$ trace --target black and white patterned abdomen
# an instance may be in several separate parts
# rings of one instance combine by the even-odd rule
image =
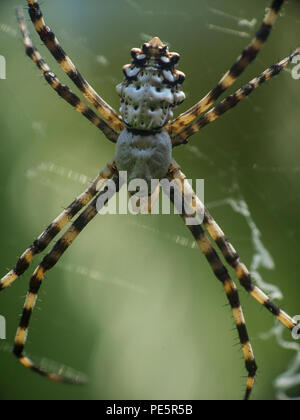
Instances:
[[[118,171],[127,171],[128,182],[137,179],[145,180],[151,187],[151,180],[156,179],[160,180],[166,176],[170,166],[172,158],[172,145],[170,137],[166,130],[161,131],[156,133],[147,135],[143,134],[136,134],[126,129],[120,134],[117,144],[116,149],[115,161]]]

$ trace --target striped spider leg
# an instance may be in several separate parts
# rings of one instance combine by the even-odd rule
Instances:
[[[278,63],[270,67],[258,76],[237,91],[232,95],[229,96],[219,104],[188,126],[183,129],[182,131],[172,138],[172,142],[173,148],[182,144],[186,144],[191,136],[199,131],[220,117],[225,113],[236,106],[240,102],[246,98],[256,89],[274,77],[280,74],[296,56],[300,55],[300,48],[295,51],[295,52]]]
[[[202,99],[198,103],[174,120],[168,123],[167,129],[171,135],[176,135],[182,131],[186,127],[195,120],[202,114],[210,108],[214,103],[229,87],[233,85],[249,64],[253,62],[268,39],[271,32],[272,28],[283,5],[284,0],[273,0],[271,7],[268,10],[263,21],[263,23],[255,37],[245,49],[231,68],[222,78],[214,88]]]
[[[48,26],[46,26],[39,4],[36,0],[27,0],[29,10],[29,14],[37,32],[43,42],[64,71],[75,84],[86,98],[107,121],[110,127],[115,130],[120,131],[124,129],[124,124],[121,118],[117,114],[95,91],[86,80],[85,80],[61,46],[55,35]]]
[[[16,12],[23,40],[26,53],[41,71],[46,81],[57,93],[61,97],[71,105],[77,111],[88,119],[93,124],[102,131],[109,140],[116,143],[119,134],[104,121],[100,118],[82,101],[65,85],[63,85],[49,67],[33,44],[28,31],[23,12],[21,8],[17,8]]]
[[[222,262],[219,256],[212,245],[209,236],[215,242],[223,255],[226,261],[235,271],[241,285],[251,296],[275,316],[288,329],[293,330],[297,323],[287,314],[268,298],[268,296],[253,283],[250,273],[232,245],[229,241],[220,227],[194,192],[180,168],[174,160],[169,171],[168,177],[174,189],[174,193],[171,199],[174,204],[181,202],[183,196],[185,205],[181,210],[182,217],[185,220],[193,213],[203,220],[203,227],[199,224],[187,226],[194,237],[198,245],[204,254],[212,268],[216,277],[222,282],[233,312],[234,319],[236,324],[246,364],[246,368],[249,374],[245,399],[249,399],[254,384],[257,368],[247,329],[236,286],[231,278],[227,269]],[[173,198],[180,196],[179,200]]]
[[[105,184],[107,180],[113,176],[116,170],[113,162],[111,162],[102,170],[89,187],[68,206],[48,227],[33,243],[22,255],[17,262],[16,266],[0,280],[0,291],[9,286],[28,269],[35,256],[44,251],[52,241],[67,225],[74,217],[77,214],[87,205]]]
[[[47,371],[39,367],[25,355],[24,350],[28,334],[28,330],[31,317],[36,304],[38,294],[46,273],[54,267],[66,251],[82,231],[95,217],[98,213],[108,202],[119,189],[123,185],[116,171],[113,180],[116,187],[114,191],[112,188],[105,189],[101,191],[80,215],[54,246],[50,252],[44,257],[41,263],[36,269],[31,277],[29,289],[27,294],[23,311],[16,336],[13,352],[21,364],[42,376],[56,382],[78,385],[83,384],[82,379],[75,377],[69,377],[62,374],[55,374]]]

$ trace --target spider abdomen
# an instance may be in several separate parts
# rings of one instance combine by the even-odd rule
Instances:
[[[186,95],[181,91],[181,86],[185,78],[184,74],[176,69],[179,58],[178,53],[170,53],[167,48],[158,38],[154,38],[150,43],[143,45],[142,49],[132,49],[132,63],[123,67],[125,78],[123,82],[117,86],[117,91],[121,98],[121,105],[120,112],[123,120],[128,127],[138,130],[156,130],[165,126],[167,122],[173,118],[173,112],[176,107],[184,101]]]
[[[138,179],[145,180],[150,187],[151,185],[151,180],[156,179],[160,180],[166,176],[170,166],[172,158],[172,146],[171,139],[167,131],[164,129],[159,132],[150,134],[142,133],[136,133],[127,129],[126,129],[120,134],[116,148],[115,161],[118,171],[127,171],[128,182]]]

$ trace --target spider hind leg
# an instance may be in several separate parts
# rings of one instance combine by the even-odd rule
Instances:
[[[29,326],[33,311],[36,304],[38,294],[47,271],[51,270],[58,262],[62,256],[72,244],[82,231],[95,217],[99,211],[113,196],[118,191],[122,184],[117,173],[114,178],[116,188],[114,192],[110,189],[101,191],[97,197],[93,201],[76,220],[55,245],[52,249],[43,259],[41,263],[34,272],[31,278],[29,289],[27,294],[23,311],[17,332],[13,352],[22,365],[40,375],[54,381],[68,384],[81,385],[82,381],[78,378],[70,378],[61,374],[53,374],[38,366],[24,354],[25,345],[27,340]],[[103,196],[102,200],[98,199]],[[101,201],[101,207],[99,204]]]
[[[189,184],[185,182],[186,177],[181,171],[180,167],[173,160],[172,169],[172,176],[178,180],[178,186],[183,194],[187,195],[192,198],[194,204],[193,207],[198,215],[203,218],[203,224],[205,228],[222,253],[226,261],[235,271],[241,285],[256,301],[262,305],[286,327],[292,331],[298,323],[295,320],[281,309],[275,303],[271,301],[267,295],[254,284],[249,271],[246,266],[241,260],[237,252],[226,236],[222,229],[214,219],[201,201],[193,191]]]
[[[217,279],[222,283],[228,300],[232,310],[233,317],[235,322],[239,337],[245,362],[246,369],[248,373],[247,385],[245,395],[245,400],[249,399],[254,385],[257,369],[257,367],[249,337],[243,312],[240,302],[238,290],[227,269],[212,245],[210,240],[200,223],[191,225],[186,223],[196,242],[208,261]],[[168,178],[173,181],[173,190],[171,189],[170,199],[181,215],[182,219],[186,222],[193,212],[194,206],[187,202],[183,203],[181,208],[178,207],[178,203],[182,202],[182,191],[181,182],[174,174],[174,170],[177,165],[173,162]],[[198,214],[194,212],[195,217]]]
[[[115,172],[114,162],[110,162],[100,173],[88,188],[69,205],[48,227],[33,243],[21,256],[17,262],[15,267],[0,280],[0,292],[9,286],[22,275],[29,267],[35,256],[44,251],[52,241],[65,227],[73,218],[77,214],[89,203],[99,190],[105,183],[108,178],[112,177]]]

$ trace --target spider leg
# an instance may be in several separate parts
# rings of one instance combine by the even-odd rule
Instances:
[[[253,62],[268,38],[275,22],[285,0],[273,0],[271,7],[268,10],[265,16],[263,23],[255,37],[247,47],[243,51],[237,60],[228,72],[224,75],[215,88],[210,91],[206,96],[195,105],[176,119],[168,124],[168,131],[174,135],[179,133],[185,127],[191,123],[209,108],[229,87],[233,85],[240,75],[242,74],[249,64]]]
[[[39,374],[53,381],[58,382],[80,385],[82,383],[76,378],[69,378],[59,374],[52,374],[37,366],[23,353],[27,338],[30,320],[36,303],[39,290],[46,273],[48,271],[54,267],[65,252],[72,244],[85,227],[92,221],[99,211],[114,195],[119,188],[119,178],[117,173],[114,178],[116,186],[116,191],[108,190],[103,190],[83,212],[44,258],[42,262],[37,268],[31,278],[29,290],[26,297],[25,304],[16,337],[13,352],[21,364]],[[100,206],[98,199],[105,194]]]
[[[36,0],[27,0],[29,10],[29,14],[33,24],[41,39],[63,70],[75,84],[87,99],[107,121],[112,129],[119,131],[123,130],[125,125],[122,120],[112,108],[100,97],[79,72],[71,60],[60,45],[55,35],[50,28],[46,26],[39,4]]]
[[[251,394],[255,379],[257,368],[245,321],[245,319],[241,305],[237,288],[228,271],[222,262],[219,256],[213,247],[208,236],[199,223],[195,225],[187,225],[195,239],[199,247],[205,256],[212,268],[217,279],[222,283],[229,302],[232,309],[233,316],[235,321],[239,336],[240,341],[242,346],[242,350],[248,375],[247,387],[245,395],[245,399],[248,400]],[[173,191],[171,191],[171,200],[175,206],[179,202],[175,197],[175,195],[182,197],[181,183],[174,175],[174,167],[170,171],[168,176],[171,181],[175,181],[175,185],[173,182]],[[193,207],[189,205],[189,210],[187,214],[187,207],[188,203],[185,203],[185,207],[177,208],[185,222],[192,212]]]
[[[286,327],[291,330],[298,324],[286,313],[282,310],[273,302],[268,297],[268,296],[253,283],[251,276],[247,268],[240,258],[236,251],[225,235],[220,227],[210,214],[204,205],[193,191],[188,182],[185,182],[186,177],[181,171],[176,162],[173,162],[171,172],[172,170],[172,177],[177,180],[180,186],[182,194],[184,192],[186,196],[190,197],[191,202],[195,203],[196,211],[203,218],[203,223],[210,236],[217,245],[228,263],[235,271],[241,285],[250,295],[270,312]]]
[[[279,75],[296,56],[300,55],[300,47],[293,54],[267,69],[257,77],[241,88],[237,92],[223,100],[222,102],[195,121],[172,138],[173,147],[175,147],[188,142],[189,137],[196,133],[209,124],[213,122],[225,113],[236,106],[240,102],[250,95],[254,90],[258,88],[267,81],[276,76]]]
[[[112,178],[116,170],[113,162],[103,169],[90,186],[67,207],[49,226],[27,250],[22,255],[18,261],[14,269],[13,269],[0,280],[0,291],[9,286],[28,269],[35,256],[45,250],[50,243],[73,218],[76,214],[86,206],[104,185],[107,179]]]
[[[44,77],[47,82],[58,94],[81,114],[84,116],[104,133],[109,140],[115,143],[117,141],[119,134],[115,131],[105,122],[100,118],[83,102],[66,86],[62,84],[56,76],[51,70],[40,54],[34,46],[31,40],[25,21],[23,12],[21,8],[17,8],[16,11],[20,29],[22,34],[26,53],[42,72]]]

